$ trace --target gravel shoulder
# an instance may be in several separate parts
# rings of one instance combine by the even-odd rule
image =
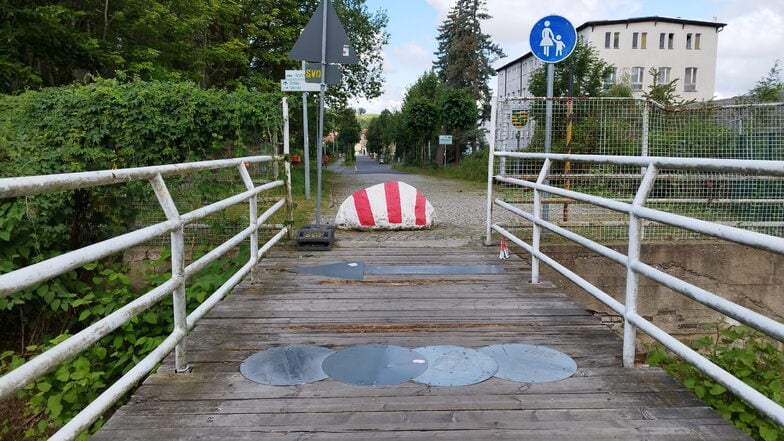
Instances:
[[[388,181],[397,180],[404,182],[420,190],[435,208],[436,224],[431,230],[379,231],[363,231],[337,230],[335,236],[337,246],[351,246],[358,242],[366,243],[370,241],[391,246],[397,245],[402,241],[408,241],[407,246],[461,246],[470,244],[481,245],[485,243],[486,227],[486,206],[487,202],[486,187],[481,184],[412,174],[394,174],[388,173],[368,174],[354,173],[352,169],[344,169],[340,174],[332,178],[330,183],[324,191],[324,197],[329,199],[329,206],[322,210],[322,223],[333,224],[339,205],[355,191]]]

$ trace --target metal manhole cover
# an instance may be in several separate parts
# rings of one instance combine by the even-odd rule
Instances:
[[[491,356],[476,350],[452,345],[418,347],[415,351],[425,356],[428,363],[428,369],[421,375],[415,378],[414,381],[425,384],[436,386],[465,386],[479,383],[492,377],[498,371],[498,364]]]
[[[478,350],[490,356],[498,363],[498,369],[495,376],[506,380],[525,383],[539,383],[557,381],[570,377],[576,372],[577,366],[575,361],[567,355],[559,351],[547,347],[524,344],[500,344],[488,346]]]
[[[394,345],[370,344],[372,345],[360,345],[338,351],[326,358],[323,363],[322,367],[325,373],[333,379],[347,384],[373,386],[382,386],[398,384],[412,379],[420,375],[426,370],[428,365],[424,356],[412,350]]]
[[[290,345],[292,346],[275,347],[252,355],[244,360],[240,367],[240,371],[247,379],[258,383],[272,385],[291,385],[312,383],[328,378],[322,369],[322,364],[324,359],[336,351],[319,346],[305,345]]]

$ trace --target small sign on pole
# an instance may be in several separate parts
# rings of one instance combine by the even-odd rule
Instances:
[[[528,114],[527,110],[511,110],[511,122],[514,128],[522,128],[527,124]]]
[[[440,135],[439,138],[439,144],[446,145],[452,145],[453,141],[453,139],[452,135]]]
[[[303,78],[302,80],[296,79],[285,79],[281,81],[281,90],[285,92],[316,92],[320,91],[321,85],[316,83],[307,83]]]

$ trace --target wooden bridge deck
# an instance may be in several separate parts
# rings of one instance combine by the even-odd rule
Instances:
[[[261,282],[255,286],[246,281],[197,326],[188,342],[192,374],[172,374],[170,359],[136,391],[129,403],[115,413],[93,440],[168,439],[197,440],[563,440],[730,440],[749,439],[670,377],[654,368],[623,369],[620,362],[621,340],[551,283],[530,284],[528,264],[516,257],[500,262],[495,248],[378,248],[369,243],[367,247],[336,248],[328,252],[302,253],[280,246],[260,265]],[[383,387],[352,386],[329,379],[299,386],[268,386],[250,382],[239,373],[240,363],[253,353],[279,345],[312,344],[337,349],[363,343],[383,343],[411,347],[451,344],[474,348],[501,343],[544,344],[574,357],[579,367],[574,377],[554,383],[522,384],[493,378],[477,385],[462,387],[431,387],[413,382]],[[360,259],[367,265],[501,264],[507,271],[501,274],[440,275],[378,275],[355,281],[292,273],[289,269]]]

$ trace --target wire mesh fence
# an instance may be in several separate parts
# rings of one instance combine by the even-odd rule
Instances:
[[[223,169],[199,174],[176,178],[167,178],[167,185],[180,213],[186,213],[247,190],[244,185],[236,169]],[[208,216],[199,222],[185,225],[185,242],[194,246],[206,246],[218,244],[237,234],[249,226],[249,208],[247,203],[237,205]],[[135,193],[134,198],[131,202],[135,215],[134,228],[142,227],[166,220],[165,215],[157,201],[151,187],[147,186],[140,192]],[[283,163],[276,162],[246,164],[254,184],[259,185],[283,178]],[[279,187],[268,191],[258,198],[258,214],[262,213],[276,202],[285,197],[285,187]],[[264,240],[273,235],[271,227],[268,235],[265,228],[259,228],[259,240]],[[168,237],[158,238],[160,243],[150,245],[168,245]],[[281,217],[272,221],[281,224],[286,220]]]
[[[616,98],[555,98],[550,100],[552,107],[552,125],[549,153],[773,160],[784,160],[784,103],[731,105],[697,105],[677,110],[666,109],[650,101]],[[784,181],[776,177],[666,169],[661,171],[646,206],[664,211],[784,237]],[[550,185],[627,202],[632,202],[644,171],[633,166],[558,161],[553,163],[548,179]],[[540,98],[519,98],[500,101],[496,109],[495,151],[545,152],[545,117],[548,99]],[[550,197],[544,208],[549,219],[580,234],[602,241],[625,239],[628,221],[625,215],[562,197]],[[535,181],[544,161],[503,157],[495,157],[494,174]],[[646,240],[699,239],[698,235],[653,222],[646,222],[644,234]],[[496,183],[493,190],[499,197],[529,210],[534,198],[530,190]],[[511,227],[524,228],[524,221]]]

